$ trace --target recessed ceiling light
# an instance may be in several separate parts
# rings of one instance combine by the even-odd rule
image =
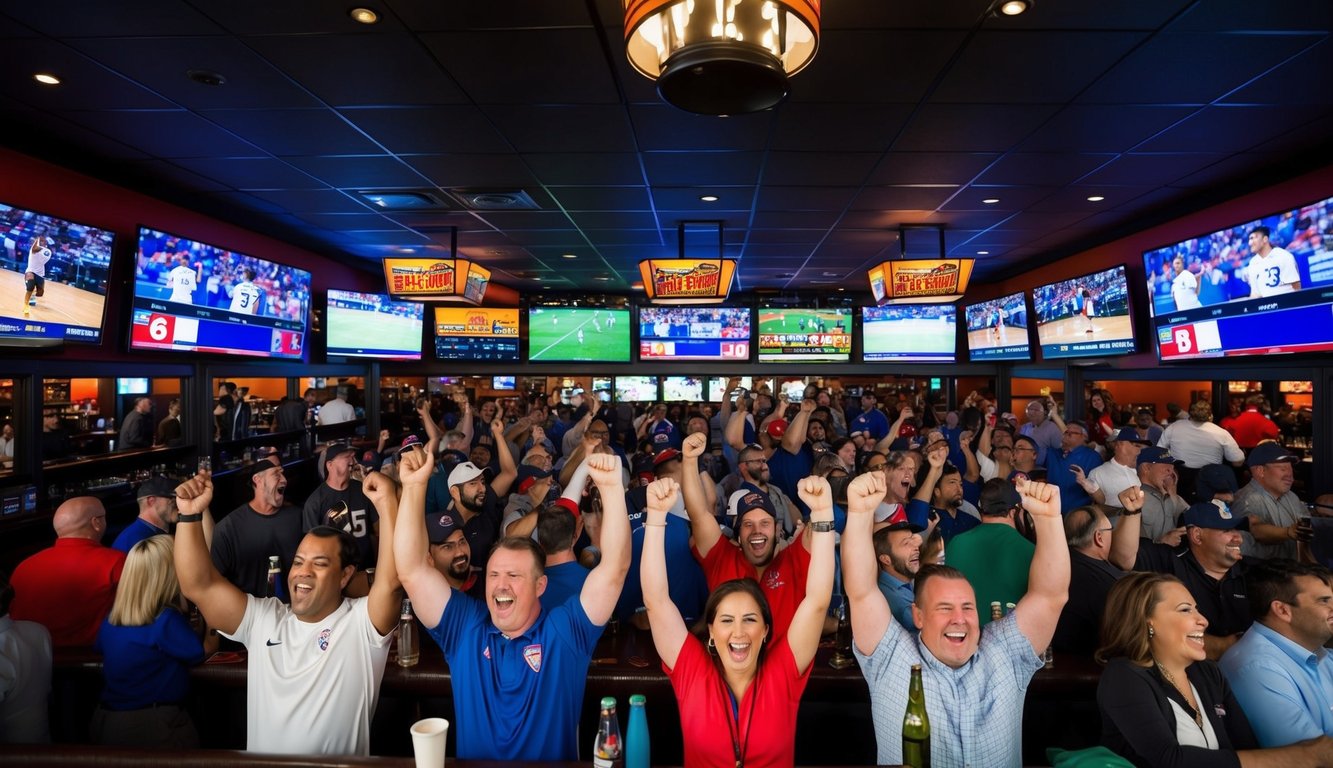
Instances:
[[[989,255],[989,251],[987,250],[979,250],[978,252],[977,250],[977,255]]]
[[[1106,197],[1099,195],[1095,195],[1085,198],[1090,202],[1099,202],[1103,201]]]
[[[357,7],[350,10],[349,14],[353,20],[363,24],[369,25],[377,23],[379,19],[378,13],[371,9],[363,7]]]
[[[571,253],[562,254],[562,258],[569,259],[576,259],[578,255]]]
[[[699,199],[704,202],[714,202],[718,201],[719,197],[715,195],[702,195]]]
[[[997,198],[987,198],[980,201],[984,204],[996,204],[1001,201]]]
[[[62,82],[60,78],[53,74],[44,72],[34,74],[34,79],[38,82],[45,85],[58,85]]]
[[[1031,6],[1030,0],[1004,0],[998,7],[999,12],[1006,16],[1017,16],[1029,10]]]
[[[840,286],[837,290],[840,292],[845,292],[846,289],[841,287]]]
[[[609,281],[611,278],[607,276],[594,276],[593,280],[602,281]]]

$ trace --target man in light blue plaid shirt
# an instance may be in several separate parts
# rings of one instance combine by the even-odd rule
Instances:
[[[1017,483],[1023,506],[1033,517],[1038,540],[1030,569],[1029,589],[1010,616],[980,630],[975,592],[961,572],[944,566],[924,567],[917,577],[913,617],[921,633],[916,637],[897,623],[876,583],[876,562],[872,542],[873,512],[885,490],[881,473],[867,473],[856,478],[848,487],[848,519],[841,543],[845,595],[850,601],[854,651],[869,685],[879,764],[901,764],[901,723],[906,709],[911,665],[922,665],[925,701],[931,728],[930,759],[934,768],[1022,766],[1021,736],[1024,695],[1032,675],[1042,666],[1041,654],[1049,644],[1068,595],[1071,562],[1063,532],[1058,487],[1019,479]]]

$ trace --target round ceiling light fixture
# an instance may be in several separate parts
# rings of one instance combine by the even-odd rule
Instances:
[[[1031,0],[1003,0],[997,5],[997,10],[999,14],[1010,17],[1019,15],[1031,9],[1032,4]]]
[[[367,25],[372,25],[378,23],[379,19],[379,14],[370,8],[362,7],[355,7],[350,10],[349,14],[352,19],[359,23]]]
[[[40,72],[33,75],[34,80],[44,85],[53,86],[60,85],[62,81],[59,77],[54,74],[47,72]]]

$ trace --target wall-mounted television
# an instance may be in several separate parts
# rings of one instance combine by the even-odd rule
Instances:
[[[1044,359],[1105,356],[1133,353],[1135,346],[1125,268],[1120,265],[1106,270],[1037,287],[1032,292],[1039,341]]]
[[[639,309],[639,360],[644,361],[699,360],[749,362],[751,340],[751,312],[750,308],[692,306],[678,307],[643,307]]]
[[[953,304],[892,304],[880,307],[862,307],[862,357],[864,361],[954,362],[956,355],[956,310]]]
[[[1218,357],[1328,351],[1333,348],[1333,252],[1333,198],[1328,198],[1145,252],[1144,261],[1158,353],[1163,361]]]
[[[136,257],[130,340],[130,349],[197,352],[303,360],[312,279],[310,272],[141,226]]]
[[[128,378],[116,378],[116,391],[118,395],[145,395],[149,394],[149,379],[146,377],[132,377]]]
[[[657,376],[616,376],[614,380],[614,393],[616,402],[658,401],[658,384],[659,380]]]
[[[0,293],[5,299],[0,305],[0,343],[52,343],[69,342],[99,343],[101,339],[109,272],[115,236],[109,231],[0,203],[0,279],[5,287]]]
[[[1004,360],[1027,361],[1032,358],[1028,329],[1028,314],[1025,296],[1021,292],[965,306],[965,313],[969,358],[973,361],[991,361]]]
[[[326,329],[326,351],[329,356],[364,357],[381,359],[420,360],[422,356],[422,333],[424,322],[424,305],[416,302],[395,301],[386,295],[330,289],[327,294]]]
[[[813,309],[803,308],[766,307],[759,310],[758,362],[847,362],[850,358],[852,333],[851,328],[852,319],[851,310],[847,308]]]
[[[566,362],[585,361],[608,362],[630,362],[631,317],[629,309],[608,309],[554,306],[535,306],[528,309],[529,360],[535,362]]]
[[[725,393],[724,391],[728,382],[728,378],[719,376],[710,376],[707,382],[708,402],[713,403],[720,403]],[[740,378],[740,386],[746,389],[752,389],[752,377],[745,376]]]
[[[434,328],[436,358],[443,360],[516,362],[520,359],[519,309],[442,307],[435,307]]]
[[[692,403],[697,403],[703,400],[704,388],[703,376],[665,376],[663,380],[663,401],[686,401]]]
[[[511,391],[516,389],[516,376],[492,376],[492,389],[499,391]]]

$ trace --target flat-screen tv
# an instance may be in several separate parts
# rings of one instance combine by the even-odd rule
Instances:
[[[483,308],[436,307],[434,317],[436,358],[443,360],[517,362],[520,358],[519,309]]]
[[[608,309],[553,306],[535,306],[528,309],[529,360],[535,362],[570,362],[575,361],[630,362],[630,311],[626,309]]]
[[[422,356],[422,333],[424,322],[424,305],[416,302],[395,301],[386,295],[329,289],[327,296],[326,326],[327,330],[326,352],[329,356],[363,357],[382,359],[420,360]]]
[[[723,377],[713,376],[708,378],[707,386],[708,398],[708,402],[715,403],[720,403],[726,393],[724,391],[728,382],[728,377]],[[752,377],[745,376],[740,378],[740,386],[748,390],[752,388]]]
[[[147,395],[149,392],[149,379],[145,377],[132,377],[128,378],[116,378],[116,390],[118,395]]]
[[[884,306],[862,307],[863,361],[954,362],[956,355],[956,310],[953,304],[892,304]]]
[[[704,386],[703,377],[693,376],[666,376],[663,380],[663,401],[687,401],[691,403],[697,403],[703,400]]]
[[[658,400],[658,376],[616,376],[614,380],[614,387],[615,401],[620,402],[653,401]]]
[[[51,344],[63,342],[99,343],[101,339],[110,264],[115,236],[109,231],[0,203],[0,279],[5,287],[0,293],[5,298],[0,304],[0,342]]]
[[[759,309],[758,362],[847,362],[850,358],[852,333],[851,328],[851,310],[847,308],[813,309],[771,307]]]
[[[209,353],[303,360],[312,282],[310,272],[141,226],[136,257],[130,340],[130,349]]]
[[[1106,356],[1132,353],[1136,350],[1131,317],[1125,267],[1120,265],[1103,271],[1037,287],[1032,292],[1039,341],[1044,359]]]
[[[510,391],[516,389],[516,376],[492,376],[492,389],[500,391]]]
[[[1163,361],[1230,356],[1325,352],[1333,347],[1333,197],[1316,201],[1143,253],[1158,353]]]
[[[639,360],[644,361],[700,360],[749,362],[751,340],[751,310],[747,308],[686,306],[682,307],[642,307],[639,311]]]
[[[994,360],[1028,361],[1032,357],[1028,329],[1027,304],[1024,296],[1021,292],[966,306],[965,311],[969,357],[971,361]]]

